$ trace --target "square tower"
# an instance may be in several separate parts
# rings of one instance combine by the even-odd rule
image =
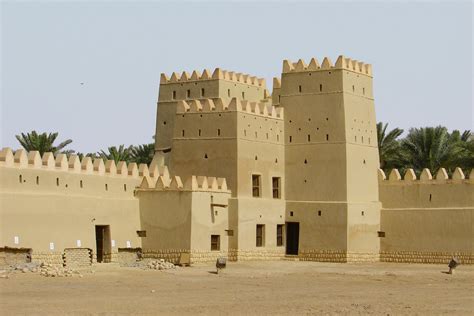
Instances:
[[[380,204],[378,200],[377,172],[379,159],[377,146],[375,113],[372,89],[372,66],[340,56],[334,65],[325,57],[321,65],[313,58],[307,66],[301,59],[294,64],[284,60],[279,100],[285,111],[285,161],[286,221],[292,223],[299,223],[296,253],[311,260],[328,261],[377,260],[379,252],[379,240],[377,234],[380,223]]]

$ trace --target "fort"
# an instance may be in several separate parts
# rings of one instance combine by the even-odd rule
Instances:
[[[161,76],[157,106],[155,155],[151,165],[109,161],[72,155],[30,152],[5,148],[0,152],[0,261],[9,264],[28,260],[60,265],[89,265],[95,262],[118,262],[134,260],[139,257],[164,259],[173,263],[214,261],[221,256],[231,261],[292,259],[310,261],[341,262],[375,262],[447,263],[452,256],[457,256],[463,264],[474,264],[474,171],[467,176],[458,167],[450,179],[443,168],[433,177],[427,168],[418,178],[410,168],[402,177],[397,169],[386,175],[379,167],[371,65],[340,56],[334,64],[326,57],[321,64],[314,58],[308,63],[284,61],[281,76],[273,79],[273,90],[270,94],[263,78],[219,69]]]

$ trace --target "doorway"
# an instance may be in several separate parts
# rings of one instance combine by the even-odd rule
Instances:
[[[298,255],[299,237],[299,222],[286,222],[286,254],[289,255]]]
[[[95,228],[96,238],[97,260],[98,263],[106,262],[110,262],[111,256],[111,248],[110,229],[110,225],[96,225]]]

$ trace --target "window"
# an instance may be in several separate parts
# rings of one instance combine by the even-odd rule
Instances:
[[[108,191],[108,184],[105,184],[105,190]]]
[[[363,88],[363,95],[365,95],[365,88]]]
[[[221,131],[219,128],[217,131],[217,135],[220,136],[221,135]]]
[[[19,183],[23,183],[23,180],[22,175],[19,175]]]
[[[280,192],[281,182],[281,178],[279,177],[272,177],[272,188],[273,198],[277,199],[281,198]]]
[[[138,237],[145,237],[147,236],[146,231],[147,230],[139,230],[137,231],[136,232]]]
[[[259,247],[263,247],[264,245],[264,225],[260,224],[257,224],[256,227],[256,246]]]
[[[201,129],[199,129],[198,132],[198,136],[201,136]]]
[[[277,133],[276,137],[277,135],[277,143],[279,140],[279,135]]]
[[[277,226],[277,235],[276,233],[277,239],[277,246],[283,246],[283,226],[285,225],[279,224]]]
[[[211,251],[219,251],[220,249],[220,235],[211,235]]]
[[[329,141],[329,134],[326,134],[326,140]]]
[[[39,185],[39,176],[37,176],[36,179],[36,184]]]
[[[125,183],[123,186],[125,193],[127,190],[127,186]]]
[[[311,135],[308,134],[307,137],[307,141],[310,142],[311,140]]]
[[[229,88],[227,91],[228,97],[232,96],[231,95],[231,92]]]
[[[320,87],[320,92],[321,92],[323,87],[321,83],[320,85],[319,89]]]
[[[59,186],[59,178],[56,178],[56,185]]]
[[[355,86],[353,84],[352,88],[352,91],[355,92]]]
[[[176,99],[176,91],[173,91],[172,94],[172,98],[173,100]]]
[[[191,94],[191,91],[189,90],[187,90],[187,98],[190,98]]]
[[[320,210],[318,210],[318,216],[321,216],[322,215],[322,211]]]
[[[83,180],[80,180],[80,188],[83,188]]]
[[[302,87],[303,86],[299,85],[299,93],[303,92],[302,91]]]
[[[185,135],[185,130],[182,130],[182,137],[186,136]]]
[[[278,103],[282,102],[281,101],[281,96],[279,94],[278,99]]]
[[[203,87],[201,90],[201,97],[204,97],[205,95],[205,90]]]
[[[242,99],[245,99],[245,92],[242,92]]]
[[[252,196],[255,197],[260,197],[261,185],[261,176],[259,175],[252,175]]]
[[[292,136],[289,136],[289,141],[291,144],[292,140]]]

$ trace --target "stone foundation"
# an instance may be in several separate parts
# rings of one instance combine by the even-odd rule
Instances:
[[[120,264],[125,264],[125,265],[133,263],[142,258],[138,255],[142,253],[140,248],[119,248],[117,253],[116,254],[112,253],[111,256],[111,262],[117,262]]]
[[[234,249],[229,251],[229,261],[241,261],[262,260],[282,260],[285,256],[285,248],[267,249],[263,248],[256,250],[236,250]]]
[[[456,257],[460,260],[460,264],[474,264],[474,253],[448,252],[426,252],[404,251],[400,251],[396,252],[380,252],[380,261],[385,262],[410,263],[417,263],[440,264],[448,264],[454,255]]]
[[[347,262],[347,254],[345,251],[323,250],[304,250],[300,251],[298,256],[301,261],[307,261],[328,262],[343,263]]]
[[[215,263],[219,257],[227,258],[230,262],[231,261],[228,255],[228,251],[206,251],[192,250],[191,253],[190,257],[191,259],[191,263],[208,262],[213,262]]]
[[[170,262],[174,264],[178,264],[180,259],[181,253],[187,253],[191,252],[189,250],[181,249],[176,249],[154,250],[148,250],[144,249],[143,252],[142,257],[145,259],[163,259],[168,262]]]
[[[49,264],[55,266],[62,266],[64,265],[63,252],[35,252],[34,249],[31,255],[31,260],[32,262]]]

